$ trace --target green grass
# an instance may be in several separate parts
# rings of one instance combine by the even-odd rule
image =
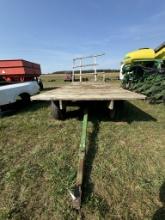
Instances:
[[[165,137],[164,133],[165,129],[165,107],[163,104],[151,105],[146,102],[140,101],[130,102],[125,104],[125,109],[116,121],[110,121],[105,111],[96,110],[89,113],[87,152],[83,192],[82,211],[85,215],[85,219],[108,219],[113,220],[128,219],[132,220],[157,219],[163,220],[165,213],[163,206],[165,202],[165,182],[164,178],[165,162]],[[29,219],[52,219],[63,220],[76,219],[76,212],[72,209],[68,190],[74,183],[76,175],[78,159],[77,155],[80,141],[82,114],[73,107],[69,108],[68,118],[64,121],[56,121],[51,118],[49,104],[41,102],[34,102],[29,106],[10,116],[4,117],[0,119],[0,219],[28,220]],[[55,82],[50,82],[55,86]]]
[[[56,86],[60,86],[64,84],[71,83],[69,82],[64,82],[65,74],[52,74],[51,76],[51,74],[46,76],[44,75],[42,75],[41,78],[44,82],[44,87],[48,88],[52,88]],[[115,80],[119,77],[119,73],[113,72],[115,73],[111,72],[113,73],[105,73],[105,80],[108,81],[112,80],[116,79]],[[89,81],[94,80],[94,75],[87,73],[82,75],[82,78],[88,78]],[[103,75],[102,73],[98,73],[97,79],[98,77],[99,81],[102,81],[103,79]],[[75,79],[78,80],[79,80],[79,74],[75,74]]]

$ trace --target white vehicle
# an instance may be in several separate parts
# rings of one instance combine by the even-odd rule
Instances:
[[[35,81],[32,81],[28,82],[14,84],[1,86],[0,87],[0,109],[5,105],[11,104],[16,102],[19,99],[21,99],[23,103],[27,103],[30,102],[30,96],[34,95],[38,93],[39,93],[40,89],[38,83]]]

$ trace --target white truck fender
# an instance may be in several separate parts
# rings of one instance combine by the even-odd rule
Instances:
[[[32,81],[28,82],[20,83],[9,85],[1,86],[0,89],[0,106],[5,105],[16,102],[18,96],[20,96],[22,94],[28,94],[30,96],[37,94],[39,91],[39,86],[37,82],[35,81]]]

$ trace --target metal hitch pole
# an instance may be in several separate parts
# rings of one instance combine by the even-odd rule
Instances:
[[[80,141],[79,156],[79,162],[78,166],[77,177],[75,185],[73,186],[69,192],[70,194],[71,195],[73,208],[79,211],[80,211],[81,207],[81,203],[82,189],[81,189],[83,181],[84,167],[85,158],[86,152],[86,141],[87,131],[88,117],[88,113],[86,109],[84,112],[84,113],[82,125],[81,142]]]

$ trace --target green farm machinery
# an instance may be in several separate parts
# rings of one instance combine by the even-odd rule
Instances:
[[[120,78],[122,81],[123,87],[130,90],[140,93],[141,93],[147,96],[151,103],[156,103],[165,102],[165,42],[164,42],[154,50],[149,48],[144,48],[128,53],[124,58],[121,67],[120,74]]]
[[[123,79],[125,74],[133,73],[136,74],[142,75],[143,73],[147,73],[151,74],[154,73],[158,73],[162,74],[165,73],[165,42],[161,44],[161,45],[154,49],[148,48],[142,48],[138,50],[130,52],[131,53],[126,54],[122,62],[120,73],[120,79]]]

